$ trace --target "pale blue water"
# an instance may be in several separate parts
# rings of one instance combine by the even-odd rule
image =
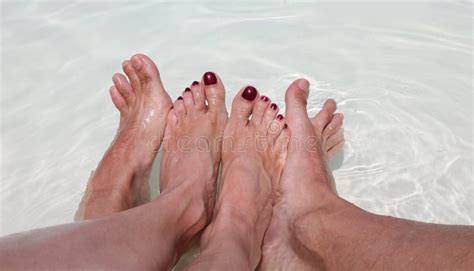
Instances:
[[[175,99],[187,85],[209,69],[221,74],[227,89],[227,104],[242,85],[252,84],[283,107],[284,90],[292,79],[303,76],[311,80],[310,113],[315,114],[325,98],[334,97],[345,116],[346,143],[344,154],[332,164],[339,192],[344,198],[372,212],[431,222],[473,224],[474,218],[472,87],[472,4],[463,2],[443,3],[383,3],[349,2],[310,4],[298,4],[291,1],[272,5],[255,1],[221,4],[160,4],[145,0],[136,4],[107,1],[1,1],[1,140],[0,235],[71,221],[89,176],[112,139],[118,122],[118,114],[108,98],[111,74],[120,70],[121,61],[137,52],[147,53],[157,61],[168,91]]]

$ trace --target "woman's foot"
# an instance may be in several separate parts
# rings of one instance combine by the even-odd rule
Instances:
[[[114,140],[95,171],[91,177],[76,215],[76,220],[102,217],[106,215],[133,207],[146,201],[149,197],[148,184],[148,177],[155,157],[161,143],[168,113],[172,105],[171,99],[164,89],[156,66],[151,59],[144,55],[138,54],[123,63],[123,69],[128,78],[121,74],[114,74],[113,79],[114,85],[110,89],[110,93],[113,103],[120,112],[120,122],[118,131]]]
[[[294,231],[294,224],[296,220],[327,202],[331,198],[337,197],[331,183],[333,178],[327,166],[327,162],[335,153],[341,149],[344,142],[342,127],[342,114],[335,113],[336,105],[333,100],[328,100],[321,111],[312,120],[308,117],[306,109],[306,101],[308,96],[309,84],[305,79],[299,79],[291,84],[286,92],[287,121],[291,134],[291,143],[288,154],[288,158],[280,181],[279,192],[279,197],[273,208],[273,214],[270,226],[266,234],[262,251],[262,261],[260,265],[262,270],[314,270],[322,264],[322,259],[318,259],[317,255],[311,255],[304,246],[299,243]]]
[[[206,72],[203,77],[201,82],[194,81],[191,86],[186,88],[182,94],[175,102],[173,108],[168,115],[167,124],[163,144],[163,154],[160,172],[160,188],[162,197],[174,189],[186,191],[185,197],[189,200],[181,201],[188,204],[189,214],[182,223],[192,225],[186,234],[185,239],[180,245],[183,250],[189,245],[189,241],[208,224],[211,218],[215,200],[215,190],[221,157],[222,141],[222,136],[228,117],[225,105],[225,90],[220,78],[211,72]]]
[[[278,108],[266,96],[259,97],[256,89],[250,86],[241,90],[234,99],[229,121],[224,131],[222,157],[222,180],[212,222],[205,230],[201,240],[201,255],[191,265],[189,269],[220,269],[231,266],[234,270],[253,270],[260,260],[263,237],[271,219],[273,198],[272,187],[278,183],[286,158],[289,136],[289,131],[286,127],[283,116],[278,114]]]

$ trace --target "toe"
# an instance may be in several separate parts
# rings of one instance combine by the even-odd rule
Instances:
[[[258,93],[256,89],[252,86],[247,86],[239,91],[235,97],[233,101],[230,118],[229,122],[240,125],[247,125],[250,116],[255,102],[258,98]]]
[[[279,111],[279,110],[278,106],[274,103],[273,103],[269,106],[268,106],[265,112],[262,120],[261,127],[266,130],[268,129],[270,125],[275,119]],[[284,116],[280,115],[279,114],[279,118]]]
[[[186,107],[185,109],[183,98],[180,96],[175,102],[173,107],[176,114],[178,118],[178,122],[183,118],[186,116]]]
[[[206,72],[203,76],[202,80],[202,84],[204,85],[205,96],[207,101],[208,111],[215,113],[221,113],[225,111],[225,89],[221,80],[215,73],[211,72]]]
[[[151,82],[157,82],[161,87],[161,81],[158,68],[152,60],[148,56],[141,54],[135,54],[131,59],[132,65],[135,70],[137,75],[140,80],[141,84],[144,85],[148,84]]]
[[[132,89],[135,91],[139,91],[141,88],[140,80],[137,74],[130,61],[127,60],[122,64],[123,70],[127,76],[131,85]]]
[[[182,96],[183,98],[183,103],[186,109],[187,114],[188,113],[192,113],[195,111],[193,95],[192,96],[191,90],[188,86],[183,92]]]
[[[260,127],[263,119],[264,114],[271,102],[269,98],[266,96],[261,96],[258,101],[257,100],[253,109],[251,121],[252,124],[257,127]]]
[[[327,155],[329,160],[333,158],[336,154],[342,150],[345,143],[345,141],[342,141],[330,149],[328,151]]]
[[[206,102],[205,100],[206,98],[204,90],[203,84],[199,83],[198,81],[194,81],[191,85],[191,91],[192,93],[195,106],[196,109],[200,111],[204,111],[206,108]]]
[[[335,111],[336,111],[337,107],[336,102],[332,99],[328,99],[324,104],[323,108],[319,111],[317,115],[311,119],[311,121],[315,130],[318,134],[321,134],[323,130],[328,124],[331,120]]]
[[[344,129],[340,128],[337,132],[326,139],[326,142],[324,147],[326,151],[328,151],[343,141],[344,141]]]
[[[126,110],[127,106],[125,99],[117,89],[114,85],[110,89],[110,95],[113,103],[118,110],[122,113]]]
[[[327,124],[322,133],[323,137],[324,138],[328,138],[339,131],[341,128],[343,124],[343,121],[344,117],[342,113],[337,113],[333,115],[332,118],[328,124]]]
[[[124,75],[117,73],[112,78],[112,80],[116,88],[121,95],[125,100],[127,104],[131,105],[134,101],[134,95],[133,90],[130,84]]]
[[[267,135],[272,138],[272,139],[274,143],[282,131],[284,127],[285,123],[283,115],[279,114],[277,117],[272,120],[268,126]]]
[[[311,122],[309,120],[306,109],[307,104],[307,100],[309,93],[309,82],[304,79],[298,79],[291,84],[288,88],[285,96],[286,110],[286,117],[288,125],[291,131],[294,136],[302,136],[314,133],[312,130]]]

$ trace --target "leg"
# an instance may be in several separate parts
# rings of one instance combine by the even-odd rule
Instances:
[[[271,103],[267,97],[259,97],[255,87],[246,87],[235,97],[230,118],[224,132],[222,159],[222,181],[216,206],[214,210],[214,218],[210,225],[206,228],[201,239],[201,255],[187,269],[192,270],[254,270],[260,260],[263,237],[271,218],[271,208],[273,200],[272,188],[279,180],[286,156],[289,132],[285,127],[283,115],[277,115],[278,109],[276,105]]]
[[[195,237],[195,225],[199,222],[199,218],[192,207],[195,203],[195,195],[196,187],[191,184],[184,184],[171,187],[163,191],[157,199],[144,205],[99,219],[73,223],[7,236],[0,239],[0,266],[6,270],[29,270],[33,268],[38,270],[170,270],[177,258],[179,251]]]
[[[313,144],[305,145],[306,148],[297,148],[292,144],[289,149],[288,159],[280,181],[280,190],[281,196],[274,207],[272,221],[265,237],[261,269],[268,270],[284,269],[289,270],[345,269],[356,270],[379,269],[415,270],[444,269],[469,270],[474,266],[474,228],[466,226],[449,226],[429,224],[370,214],[339,198],[331,186],[332,175],[327,166],[326,155],[322,146],[323,141],[315,131],[306,112],[306,102],[309,84],[306,80],[300,79],[293,83],[289,88],[286,95],[287,110],[287,120],[292,136],[292,143],[306,142],[309,138]]]
[[[113,76],[114,85],[109,91],[114,104],[120,112],[120,125],[115,139],[90,179],[84,196],[75,217],[77,220],[103,217],[112,213],[128,209],[148,201],[149,194],[148,187],[148,176],[151,170],[152,164],[161,143],[167,115],[172,105],[171,100],[162,85],[158,70],[152,60],[143,55],[134,55],[130,61],[123,62],[123,68],[128,77],[128,81],[123,74],[117,74]]]

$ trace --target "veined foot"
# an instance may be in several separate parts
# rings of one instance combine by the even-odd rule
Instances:
[[[182,250],[186,248],[191,240],[208,224],[211,218],[215,200],[215,190],[221,157],[222,141],[222,136],[228,117],[225,105],[225,89],[219,77],[211,72],[206,72],[203,77],[201,82],[194,81],[174,103],[173,109],[169,112],[163,145],[163,154],[160,172],[160,188],[162,197],[175,189],[187,191],[182,202],[187,204],[188,214],[181,223],[193,226],[188,229],[180,248]]]
[[[342,148],[344,141],[342,126],[343,114],[334,114],[336,107],[334,100],[328,100],[321,111],[312,120],[307,116],[306,105],[310,83],[303,79],[299,79],[291,84],[286,92],[287,121],[291,134],[291,144],[289,148],[288,157],[280,182],[278,199],[273,208],[273,217],[265,238],[262,251],[263,255],[260,270],[314,270],[324,265],[323,261],[315,255],[308,252],[307,248],[300,244],[295,235],[293,225],[298,218],[324,204],[328,198],[336,197],[332,176],[327,166],[327,160],[331,158]]]
[[[201,239],[201,254],[189,268],[207,270],[214,268],[218,270],[226,267],[231,267],[236,270],[253,270],[258,264],[261,254],[261,249],[264,233],[268,226],[271,218],[273,198],[272,188],[274,184],[278,183],[286,158],[289,134],[282,115],[278,115],[278,108],[265,96],[260,97],[254,87],[248,86],[240,91],[234,99],[229,121],[224,131],[222,157],[222,181],[214,213],[214,219],[206,229]]]
[[[101,217],[133,207],[146,201],[149,197],[148,184],[148,177],[155,157],[161,143],[168,113],[172,106],[171,99],[164,89],[156,66],[152,60],[144,55],[138,54],[123,63],[123,69],[128,78],[121,74],[114,74],[113,79],[114,85],[110,89],[110,93],[113,103],[120,113],[120,122],[117,134],[114,140],[91,177],[80,205],[75,217],[77,219],[88,219]]]

